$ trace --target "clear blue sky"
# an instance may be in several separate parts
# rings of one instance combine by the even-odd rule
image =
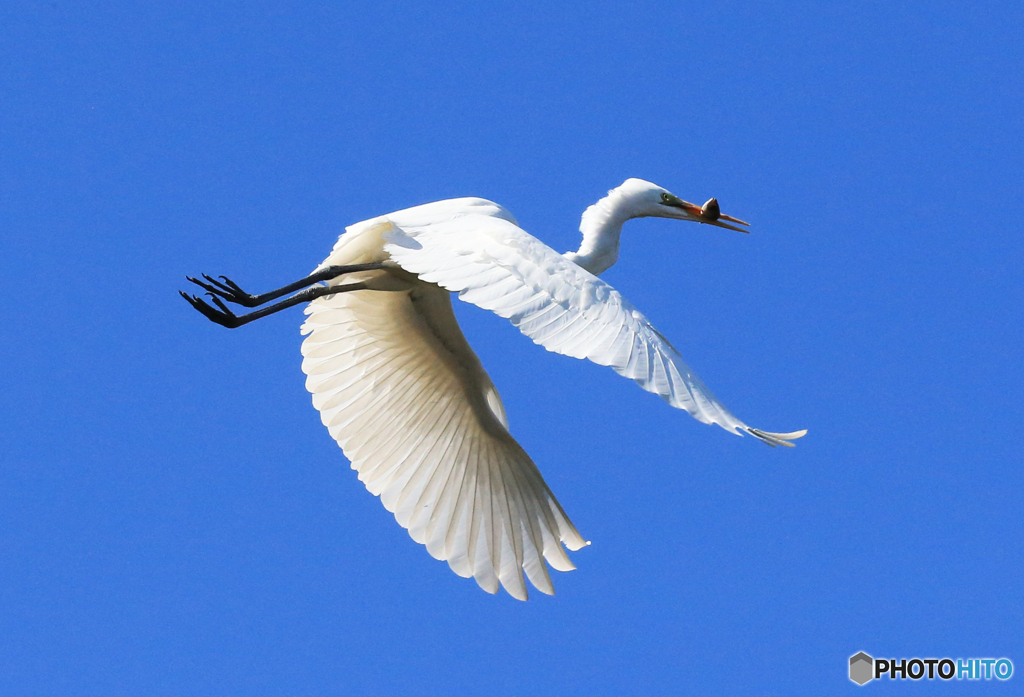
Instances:
[[[1024,683],[1024,494],[1020,426],[1024,403],[1024,146],[1024,14],[1019,3],[328,3],[53,3],[0,4],[0,357],[0,693],[14,695],[400,695],[853,694],[858,688],[845,677],[849,655],[1012,658],[1020,674],[972,687],[1019,694]],[[469,306],[458,309],[467,334],[504,397],[512,428],[592,546],[574,555],[579,570],[556,576],[557,597],[491,597],[428,556],[361,485],[311,407],[301,374],[297,309],[229,333],[204,320],[176,295],[187,273],[226,273],[253,291],[273,288],[311,272],[346,224],[412,205],[455,196],[479,195],[505,204],[524,227],[561,251],[576,247],[581,210],[630,175],[652,180],[693,202],[717,195],[724,211],[753,223],[751,236],[658,219],[628,224],[620,263],[604,276],[650,317],[737,416],[767,430],[811,429],[796,449],[781,451],[698,423],[605,368],[544,352],[503,321]]]

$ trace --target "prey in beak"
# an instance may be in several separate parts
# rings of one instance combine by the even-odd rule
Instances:
[[[749,234],[749,230],[721,221],[728,221],[749,227],[749,223],[721,213],[719,204],[716,198],[711,198],[702,207],[680,199],[672,194],[662,194],[662,204],[680,209],[688,213],[696,222],[713,225]]]

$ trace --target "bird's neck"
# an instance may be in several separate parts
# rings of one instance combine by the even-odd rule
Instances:
[[[568,252],[564,256],[591,273],[598,275],[612,266],[616,261],[618,256],[620,235],[624,222],[632,217],[629,202],[617,189],[612,189],[607,196],[588,208],[583,214],[580,227],[583,238],[580,248],[575,252]]]

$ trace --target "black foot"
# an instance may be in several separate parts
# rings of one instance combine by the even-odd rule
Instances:
[[[258,306],[262,302],[259,298],[243,291],[236,283],[224,276],[220,276],[220,281],[206,274],[202,274],[207,283],[191,277],[185,277],[191,282],[201,287],[216,300],[218,296],[230,302],[250,308]]]
[[[210,320],[222,326],[229,328],[237,328],[247,321],[238,317],[212,292],[208,293],[212,300],[217,305],[216,309],[199,297],[189,295],[179,290],[180,295],[192,305],[192,307],[200,312]],[[205,284],[189,279],[202,286]]]

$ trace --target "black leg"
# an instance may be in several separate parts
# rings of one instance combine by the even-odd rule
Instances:
[[[236,328],[255,320],[294,306],[324,296],[363,289],[367,287],[364,282],[329,287],[321,286],[306,289],[287,299],[253,312],[239,316],[234,314],[223,302],[217,294],[208,293],[216,307],[212,306],[203,300],[180,291],[181,296],[185,299],[198,311],[215,323],[228,328]]]
[[[317,283],[330,280],[344,274],[349,273],[383,269],[386,265],[382,262],[344,266],[329,266],[301,280],[270,292],[258,295],[253,295],[245,292],[236,283],[224,276],[217,280],[206,274],[202,274],[206,282],[190,277],[185,278],[202,288],[215,299],[219,296],[229,302],[247,307],[255,307],[284,296]]]

